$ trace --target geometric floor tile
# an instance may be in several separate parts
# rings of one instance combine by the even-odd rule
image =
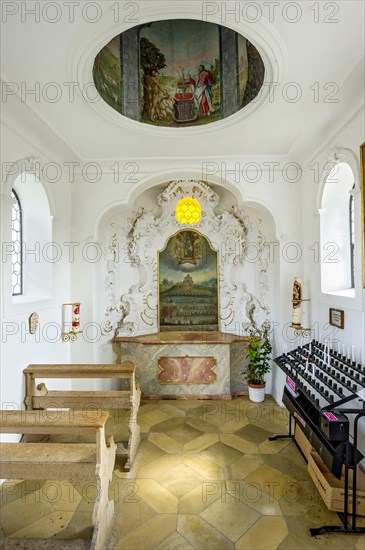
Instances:
[[[284,518],[280,516],[267,516],[262,518],[237,541],[236,548],[240,550],[245,550],[249,549],[256,550],[275,550],[288,534],[286,523]]]
[[[6,537],[9,536],[27,526],[39,521],[40,520],[55,511],[55,509],[49,501],[41,498],[40,490],[29,495],[25,494],[23,503],[21,499],[15,500],[9,504],[2,506],[0,511],[1,523]]]
[[[233,542],[229,539],[218,530],[199,516],[195,515],[179,515],[178,519],[177,532],[181,535],[196,549],[228,550],[234,548]]]
[[[204,457],[213,462],[222,468],[226,468],[230,464],[238,459],[242,456],[241,452],[221,442],[217,442],[211,446],[201,452],[200,455]]]
[[[149,520],[119,539],[115,546],[115,550],[144,550],[150,548],[155,548],[176,531],[177,520],[177,516],[173,514],[163,513]]]
[[[177,513],[178,499],[173,494],[154,479],[138,479],[136,482],[136,498],[144,500],[151,507],[160,514]]]
[[[168,420],[169,418],[168,414],[158,410],[157,408],[146,413],[142,410],[141,411],[141,420],[142,420],[151,426],[153,426],[164,421],[164,420]]]
[[[259,513],[250,508],[233,495],[229,494],[224,494],[201,513],[200,516],[216,528],[228,538],[234,542],[246,532],[261,517]]]
[[[180,463],[169,471],[159,476],[157,480],[161,486],[162,486],[173,495],[178,498],[182,497],[185,493],[194,489],[198,486],[201,487],[204,480],[199,474],[184,464]]]
[[[183,449],[184,453],[190,452],[195,453],[200,452],[209,447],[215,443],[218,442],[219,438],[218,434],[214,433],[203,433],[203,434],[188,442],[184,444]]]
[[[199,474],[205,481],[213,481],[224,479],[224,470],[217,465],[200,454],[194,455],[190,453],[183,456],[183,460],[184,464],[188,466],[192,470]]]
[[[244,549],[313,550],[325,548],[329,550],[365,550],[365,536],[333,534],[312,538],[308,528],[341,524],[337,515],[327,509],[308,473],[306,463],[293,442],[287,439],[269,442],[268,437],[274,433],[287,433],[287,411],[277,405],[269,395],[263,403],[253,404],[244,396],[231,401],[167,400],[142,402],[138,422],[141,428],[141,442],[132,471],[124,472],[121,468],[122,463],[117,462],[110,488],[110,498],[114,498],[116,517],[113,529],[114,548],[122,550],[205,550]],[[92,514],[95,496],[95,483],[80,482],[6,481],[0,488],[0,536],[12,536],[16,546],[20,537],[43,537],[47,549],[59,550],[63,538],[74,539],[76,549],[92,536]],[[127,417],[123,411],[113,411],[106,428],[122,437],[126,430]],[[43,549],[43,543],[37,547],[28,547],[34,550]],[[18,549],[27,550],[22,544]]]
[[[260,454],[260,451],[258,445],[249,440],[239,436],[235,433],[236,434],[229,433],[220,434],[220,441],[226,445],[230,446],[244,454]]]
[[[264,516],[282,516],[282,510],[278,500],[275,500],[271,494],[266,494],[257,483],[246,483],[245,480],[237,483],[236,481],[232,487],[232,481],[227,481],[227,488],[233,495],[239,495],[240,500],[248,506],[259,513]]]
[[[144,464],[139,468],[138,473],[139,478],[156,478],[161,475],[167,472],[182,462],[182,456],[179,454],[168,453],[161,456],[151,461]]]
[[[259,490],[270,496],[272,499],[278,500],[289,491],[296,482],[296,480],[265,464],[264,464],[245,478],[245,482],[257,486]]]
[[[67,527],[73,516],[73,512],[56,511],[44,517],[12,533],[10,536],[16,538],[37,538],[41,532],[44,538],[51,538],[62,529]]]
[[[157,550],[194,550],[194,547],[185,539],[177,532],[175,532],[167,538],[157,547]]]
[[[148,440],[162,450],[167,453],[175,453],[183,451],[183,444],[177,441],[168,435],[163,433],[149,433]]]
[[[211,482],[206,482],[198,486],[194,489],[185,494],[179,499],[178,512],[180,514],[199,514],[212,504],[215,500],[219,499],[224,490],[224,479],[219,481]]]
[[[252,424],[246,426],[235,432],[235,435],[247,440],[258,445],[262,444],[263,442],[267,441],[268,437],[273,434],[269,431]]]
[[[226,479],[238,481],[242,479],[259,468],[263,464],[263,460],[260,454],[245,454],[237,460],[233,462],[225,469]]]

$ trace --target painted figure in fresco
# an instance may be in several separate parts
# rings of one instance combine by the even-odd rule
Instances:
[[[205,69],[204,65],[200,65],[198,69],[198,77],[196,82],[190,75],[189,78],[189,82],[193,83],[194,87],[194,93],[196,104],[199,110],[199,114],[202,116],[210,116],[210,114],[214,112],[212,94],[212,87],[215,83],[211,72]]]
[[[189,234],[187,234],[184,239],[184,258],[190,258],[194,259],[194,255],[193,254],[194,250],[192,238]]]
[[[160,87],[156,78],[157,72],[155,69],[153,69],[145,73],[143,80],[145,103],[146,113],[145,113],[149,120],[153,121],[160,118],[159,106],[161,98],[160,95],[161,93],[164,97],[168,96],[167,92]]]

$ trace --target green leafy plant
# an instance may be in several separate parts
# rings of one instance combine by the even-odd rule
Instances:
[[[244,373],[245,377],[250,384],[261,385],[265,384],[264,377],[269,371],[271,367],[270,360],[272,349],[271,343],[267,339],[263,340],[256,336],[250,336],[248,340],[247,349],[246,347],[247,352],[248,362],[247,367]]]

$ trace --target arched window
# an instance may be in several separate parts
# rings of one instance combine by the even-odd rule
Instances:
[[[322,195],[321,214],[321,249],[322,253],[321,262],[321,289],[324,293],[354,296],[354,251],[355,235],[354,202],[353,192],[355,181],[354,174],[349,164],[345,162],[338,162],[333,167],[326,179]]]
[[[13,212],[13,241],[19,243],[19,219],[21,219],[21,247],[18,243],[13,245],[14,254],[13,265],[13,304],[20,304],[40,300],[49,299],[52,294],[52,268],[55,261],[53,256],[58,249],[57,244],[52,242],[52,218],[47,194],[41,182],[33,172],[23,172],[14,180],[13,191],[15,198]],[[24,266],[22,276],[18,276],[21,264]],[[21,218],[15,209],[18,203]],[[19,281],[21,281],[22,288],[20,291]],[[21,201],[21,209],[19,201]]]
[[[350,248],[351,270],[351,288],[355,288],[355,211],[354,196],[351,192],[349,203],[349,220],[350,242]],[[355,187],[355,184],[352,189],[352,191]]]
[[[12,210],[12,296],[23,295],[23,272],[22,249],[22,245],[23,225],[21,204],[18,196],[13,189],[11,195],[13,201]]]

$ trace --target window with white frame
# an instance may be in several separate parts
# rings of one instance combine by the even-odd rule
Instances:
[[[12,225],[11,229],[12,237],[12,276],[11,280],[12,284],[12,295],[17,296],[23,294],[23,272],[22,249],[22,242],[23,224],[21,203],[18,196],[14,190],[12,190],[11,197],[13,201],[12,208],[12,219],[11,217]]]
[[[13,252],[12,257],[13,262],[12,281],[13,304],[18,304],[51,298],[52,290],[52,277],[54,260],[52,256],[54,245],[52,241],[52,218],[48,198],[44,187],[34,173],[24,172],[18,176],[14,182],[12,194],[13,200],[12,227]]]
[[[355,236],[354,203],[353,191],[355,182],[353,170],[347,162],[337,162],[326,178],[322,196],[321,211],[321,226],[320,230],[321,242],[321,289],[323,293],[334,294],[348,296],[354,296],[354,270]]]

